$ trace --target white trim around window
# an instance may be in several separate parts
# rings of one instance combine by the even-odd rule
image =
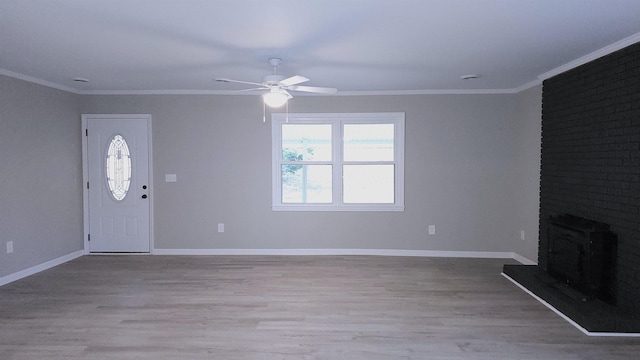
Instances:
[[[405,114],[401,112],[381,113],[272,113],[272,211],[404,211],[404,158]],[[296,135],[287,135],[292,130],[302,130],[298,143]],[[345,137],[345,129],[357,138],[349,143],[349,134]],[[304,195],[300,195],[300,187],[304,187]],[[367,139],[367,133],[372,134],[372,139]],[[364,145],[372,140],[373,146]],[[380,129],[386,135],[378,135]]]

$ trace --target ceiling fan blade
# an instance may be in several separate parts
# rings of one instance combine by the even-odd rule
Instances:
[[[251,82],[236,80],[225,78],[217,78],[214,80],[218,82],[229,83],[236,83],[253,85],[262,86],[260,87],[266,88],[264,84],[260,83]]]
[[[303,76],[296,75],[282,80],[279,83],[284,86],[291,86],[305,82],[309,81],[309,79]]]
[[[243,92],[260,91],[264,91],[269,89],[265,87],[259,87],[257,88],[251,88],[247,89],[235,90],[235,92]]]
[[[286,88],[289,90],[296,91],[308,92],[326,94],[334,94],[337,92],[337,88],[316,87],[306,86],[291,86]]]

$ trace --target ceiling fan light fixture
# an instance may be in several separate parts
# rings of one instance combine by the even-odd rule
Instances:
[[[278,108],[282,106],[287,103],[287,101],[292,97],[288,93],[281,91],[277,89],[271,89],[271,91],[262,95],[264,103],[268,106],[272,108]]]
[[[227,78],[216,78],[216,82],[229,83],[235,83],[258,86],[253,88],[238,91],[252,91],[257,90],[268,91],[262,95],[263,101],[263,106],[266,115],[266,107],[275,108],[279,108],[287,104],[289,99],[293,97],[288,91],[319,93],[320,94],[335,94],[338,90],[334,88],[307,86],[298,85],[310,80],[302,75],[296,75],[285,78],[285,77],[277,73],[277,67],[281,62],[281,58],[270,58],[269,61],[273,68],[273,73],[267,75],[262,78],[262,82],[258,83],[248,81],[234,80]]]

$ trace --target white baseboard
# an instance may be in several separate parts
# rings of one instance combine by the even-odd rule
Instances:
[[[81,250],[63,256],[46,262],[32,267],[0,278],[0,286],[13,282],[37,273],[51,268],[62,264],[75,259],[83,255],[83,251]]]
[[[524,265],[537,265],[537,262],[534,261],[520,255],[516,253],[512,253],[512,258],[517,261]]]
[[[446,257],[459,258],[496,258],[513,259],[522,262],[520,259],[526,259],[511,252],[490,252],[468,251],[447,251],[413,250],[380,249],[153,249],[152,255],[293,255],[302,256],[306,255],[310,256],[317,255],[359,255],[382,256]]]

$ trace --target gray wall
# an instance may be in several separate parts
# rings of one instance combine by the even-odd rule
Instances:
[[[32,267],[82,249],[82,175],[79,96],[65,92],[6,77],[0,75],[0,277]],[[6,244],[13,240],[14,250],[12,254],[6,254]]]
[[[536,259],[540,124],[540,86],[515,95],[422,95],[400,96],[296,97],[291,103],[290,112],[356,112],[397,111],[406,113],[406,212],[271,212],[270,122],[262,123],[262,107],[257,96],[159,95],[81,96],[0,75],[0,278],[82,249],[82,176],[80,114],[85,113],[149,113],[153,115],[155,247],[160,249],[377,249],[515,252],[530,259]],[[164,183],[166,173],[177,173],[177,183]],[[436,224],[436,236],[427,236],[428,224]],[[14,241],[14,253],[6,254],[7,241]],[[226,223],[226,233],[217,233],[218,222]],[[526,230],[526,241],[520,241],[520,230]]]
[[[271,122],[262,123],[262,107],[257,96],[164,95],[83,96],[81,113],[150,113],[153,117],[155,248],[162,249],[392,249],[416,250],[521,252],[527,258],[536,259],[540,120],[540,86],[532,90],[516,95],[430,95],[396,96],[296,97],[290,103],[290,112],[357,112],[398,111],[406,113],[405,193],[407,209],[403,212],[271,212]],[[164,183],[166,173],[177,173],[177,183]],[[436,224],[437,235],[427,236],[428,224]],[[217,223],[225,223],[225,233],[217,233]],[[520,229],[526,230],[528,241],[520,241]]]
[[[515,204],[514,211],[525,232],[525,240],[516,241],[514,252],[533,261],[537,261],[538,253],[539,227],[537,222],[531,219],[539,217],[540,191],[540,172],[542,117],[542,86],[536,86],[516,95],[516,104],[517,140],[517,158],[513,171],[517,173],[516,190],[514,194]]]

